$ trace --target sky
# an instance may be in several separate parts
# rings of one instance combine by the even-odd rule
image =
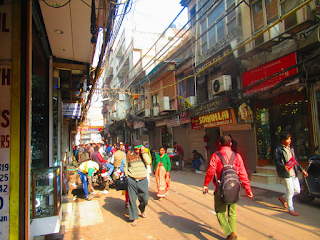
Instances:
[[[180,0],[132,0],[132,7],[130,11],[126,16],[122,25],[135,30],[140,30],[147,31],[145,30],[156,31],[161,32],[166,29],[173,20],[179,13],[183,8],[180,4]],[[185,9],[175,23],[178,26],[183,26],[187,21],[187,9]]]

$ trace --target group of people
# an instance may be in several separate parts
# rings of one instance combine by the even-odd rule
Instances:
[[[170,178],[171,162],[164,147],[159,148],[159,152],[152,161],[149,148],[148,150],[140,140],[135,140],[133,146],[133,151],[128,151],[126,155],[122,155],[117,161],[122,158],[123,171],[128,180],[128,186],[127,197],[129,212],[129,219],[132,220],[132,226],[137,226],[139,213],[136,203],[137,197],[139,201],[139,209],[142,217],[146,218],[146,207],[148,203],[149,195],[149,184],[148,176],[150,173],[147,166],[152,166],[152,171],[155,176],[158,191],[157,194],[160,202],[167,194],[170,186]],[[237,239],[236,230],[236,203],[224,203],[217,191],[221,176],[226,165],[222,164],[221,156],[228,165],[232,161],[231,167],[235,170],[241,182],[245,189],[248,198],[252,198],[253,196],[249,179],[241,155],[235,151],[235,145],[232,149],[233,141],[237,145],[230,135],[224,135],[219,138],[219,146],[218,151],[212,154],[208,166],[205,178],[203,189],[204,194],[208,192],[208,187],[212,179],[216,189],[214,193],[214,200],[215,210],[219,223],[228,239]],[[308,174],[299,164],[296,160],[294,150],[291,146],[291,134],[284,132],[280,134],[282,144],[275,150],[275,163],[277,171],[279,177],[284,179],[286,190],[286,194],[278,199],[292,216],[298,216],[294,209],[292,198],[301,191],[298,178],[298,171],[302,172],[306,178]],[[200,171],[199,166],[202,162],[203,158],[201,154],[194,150],[193,167],[196,171]],[[99,167],[95,161],[94,163],[85,165],[89,176],[91,172]],[[174,145],[177,150],[177,155],[183,158],[183,150],[175,141]],[[78,170],[82,171],[83,167],[80,166]],[[121,152],[120,145],[117,150]],[[80,173],[81,180],[84,176]]]

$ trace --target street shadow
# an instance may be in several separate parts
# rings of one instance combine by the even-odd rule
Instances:
[[[157,197],[157,192],[153,191],[149,189],[149,198],[151,198],[156,201],[156,200],[160,199]]]
[[[123,196],[123,199],[116,198],[112,197],[108,197],[104,199],[105,203],[101,206],[102,208],[108,211],[115,216],[127,222],[129,222],[128,211],[125,206],[125,196]]]
[[[170,228],[173,228],[180,232],[182,232],[188,234],[192,234],[198,239],[204,239],[202,240],[209,239],[202,234],[207,234],[210,236],[210,240],[212,238],[221,240],[225,238],[214,233],[207,229],[211,227],[204,225],[189,219],[178,216],[170,215],[167,213],[163,212],[159,212],[159,218],[162,223],[166,225]]]

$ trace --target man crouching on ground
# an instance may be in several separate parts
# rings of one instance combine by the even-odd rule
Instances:
[[[151,160],[147,153],[145,152],[144,147],[141,140],[134,140],[134,152],[132,153],[128,152],[126,159],[124,168],[126,177],[128,178],[129,207],[129,219],[133,221],[131,225],[136,227],[138,223],[138,211],[136,203],[137,196],[140,203],[139,208],[141,212],[141,216],[144,218],[146,217],[146,213],[145,209],[148,203],[149,196],[149,192],[147,176],[147,170],[146,166],[151,164]]]
[[[223,203],[220,199],[219,194],[217,194],[217,184],[214,177],[214,183],[216,187],[214,199],[215,205],[215,211],[219,222],[228,240],[233,240],[237,239],[236,230],[236,203],[228,204]],[[208,192],[208,186],[213,176],[217,173],[217,179],[220,179],[223,166],[219,156],[214,152],[211,157],[207,172],[205,179],[203,190],[204,193]],[[242,182],[242,184],[246,190],[247,197],[252,199],[253,195],[251,189],[250,183],[248,177],[242,158],[240,154],[236,154],[234,161],[232,165],[239,177]],[[220,137],[220,142],[219,144],[221,147],[219,151],[224,158],[227,164],[229,164],[233,152],[231,149],[231,145],[232,145],[230,136],[226,135]],[[226,208],[228,211],[228,218],[227,220],[226,213]]]

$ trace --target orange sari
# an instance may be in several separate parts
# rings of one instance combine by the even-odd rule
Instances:
[[[170,174],[166,170],[162,163],[163,162],[160,162],[157,167],[155,172],[155,176],[157,184],[158,191],[157,196],[160,197],[165,197],[169,188],[170,182]]]

